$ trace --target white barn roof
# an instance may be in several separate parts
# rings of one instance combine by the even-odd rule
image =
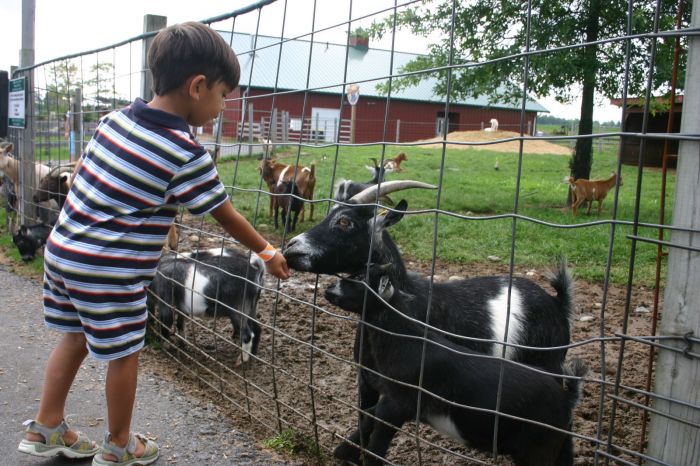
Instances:
[[[257,43],[253,43],[256,36],[235,32],[232,39],[230,32],[218,31],[231,44],[241,63],[241,87],[247,87],[284,90],[301,90],[308,89],[314,92],[338,94],[343,91],[342,83],[359,83],[361,96],[387,97],[376,89],[378,84],[387,82],[391,74],[392,53],[388,50],[370,48],[363,50],[338,44],[295,39],[282,41],[278,37],[257,36]],[[437,103],[444,103],[444,98],[435,94],[433,90],[437,82],[436,77],[429,77],[418,84],[399,91],[392,90],[392,99]],[[483,108],[496,108],[520,110],[520,104],[510,104],[506,102],[490,101],[485,95],[478,98],[453,99],[450,104],[473,106]],[[398,69],[419,55],[393,51],[393,70],[396,75]],[[547,108],[530,99],[525,106],[527,111],[548,112]],[[347,77],[345,77],[346,50],[347,54]],[[309,68],[309,55],[312,63]]]

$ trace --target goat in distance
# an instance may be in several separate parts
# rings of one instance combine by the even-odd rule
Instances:
[[[289,181],[294,181],[299,191],[299,195],[306,200],[312,201],[314,193],[316,181],[315,170],[315,164],[311,163],[309,167],[305,167],[301,165],[288,165],[279,163],[274,159],[263,158],[260,164],[259,171],[263,179],[267,185],[270,193],[275,193],[282,182]],[[269,214],[272,218],[275,206],[276,196],[270,196]],[[313,220],[314,203],[310,202],[310,208],[309,221]],[[302,223],[305,219],[305,209],[303,205],[300,213]]]
[[[589,180],[580,178],[575,180],[572,176],[565,177],[564,181],[569,184],[572,194],[572,203],[571,205],[573,216],[576,216],[578,209],[583,202],[588,202],[588,206],[586,214],[589,216],[593,201],[598,201],[598,207],[597,212],[600,216],[602,209],[602,203],[611,188],[615,186],[618,178],[614,171],[608,179]],[[623,186],[623,181],[620,176],[618,185]]]

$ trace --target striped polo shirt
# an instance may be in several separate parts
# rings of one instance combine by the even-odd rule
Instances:
[[[199,215],[209,212],[229,200],[210,155],[191,135],[187,123],[180,117],[148,107],[143,100],[137,99],[131,106],[104,117],[82,156],[82,163],[57,222],[48,239],[45,254],[45,267],[50,284],[65,289],[72,304],[79,313],[93,351],[100,351],[98,339],[119,339],[126,329],[120,328],[120,322],[145,320],[145,288],[154,275],[167,234],[180,205],[184,205],[192,214]],[[52,301],[45,305],[45,317],[48,325],[70,331],[69,315],[61,315],[63,305],[58,296],[51,296]],[[105,358],[115,342],[104,344]]]

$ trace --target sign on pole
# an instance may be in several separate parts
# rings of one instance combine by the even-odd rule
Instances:
[[[352,84],[348,86],[347,91],[347,97],[348,103],[352,106],[356,105],[359,99],[360,94],[359,93],[359,85],[355,84]]]
[[[26,77],[22,77],[20,78],[9,80],[8,116],[8,126],[14,128],[20,128],[24,129],[26,125]]]

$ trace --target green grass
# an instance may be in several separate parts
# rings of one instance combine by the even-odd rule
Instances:
[[[552,264],[558,254],[567,257],[579,278],[597,281],[603,280],[611,234],[611,225],[604,225],[575,228],[556,228],[518,219],[514,224],[513,218],[483,219],[487,216],[514,213],[518,160],[517,154],[470,150],[447,150],[444,162],[445,166],[439,210],[470,217],[460,218],[446,214],[427,213],[407,216],[390,231],[408,258],[431,261],[435,239],[438,260],[450,263],[486,262],[488,256],[499,256],[506,264],[510,256],[512,232],[515,228],[515,264],[526,266],[543,266]],[[522,161],[518,214],[553,224],[572,225],[611,218],[614,192],[610,192],[604,203],[601,218],[595,215],[595,204],[590,216],[583,211],[574,219],[566,204],[568,186],[562,180],[569,173],[568,156],[526,153]],[[404,148],[408,156],[403,173],[389,174],[388,179],[413,179],[438,184],[442,159],[440,149]],[[380,158],[381,146],[339,148],[336,177],[366,181],[371,176],[364,166],[370,157]],[[317,183],[314,198],[319,199],[330,196],[335,148],[316,149],[302,148],[300,164],[316,163]],[[234,206],[250,220],[256,220],[259,230],[267,236],[276,235],[267,213],[268,199],[265,194],[257,201],[257,193],[235,191],[233,195]],[[234,182],[241,188],[255,189],[259,186],[258,159],[242,158],[238,161],[230,161],[219,164],[221,178],[228,186]],[[641,222],[658,223],[660,170],[644,169],[639,216]],[[632,233],[631,227],[617,226],[612,258],[611,279],[622,284],[626,280],[632,242],[625,236]],[[622,166],[623,183],[618,208],[618,219],[632,221],[634,214],[637,167]],[[635,264],[635,280],[648,285],[653,283],[656,246],[638,242]],[[437,205],[436,190],[410,190],[391,195],[395,202],[405,197],[409,204],[409,210],[434,209]],[[604,178],[616,169],[616,155],[611,150],[594,156],[592,178]],[[666,212],[671,213],[676,173],[669,173],[667,189]],[[296,149],[285,155],[277,154],[281,162],[292,163],[296,160]],[[326,202],[315,205],[317,219],[327,211]],[[640,228],[639,235],[656,238],[656,230]],[[311,227],[310,222],[298,223],[296,234]],[[385,158],[391,157],[400,150],[388,147]],[[495,160],[499,161],[499,171],[494,170]],[[437,239],[434,231],[437,220]]]
[[[322,454],[320,450],[311,438],[298,433],[291,429],[285,429],[273,437],[263,440],[263,445],[268,448],[282,454],[288,455],[304,453],[318,457]]]
[[[486,262],[488,256],[497,256],[507,265],[511,252],[511,237],[515,230],[515,262],[517,266],[540,267],[553,264],[557,255],[566,256],[579,278],[592,281],[603,281],[612,229],[609,224],[576,228],[557,228],[514,218],[484,219],[488,216],[514,214],[518,159],[518,154],[471,150],[448,150],[445,156],[439,210],[467,217],[462,218],[447,214],[428,213],[409,215],[389,230],[407,258],[428,261],[432,259],[434,241],[438,260],[445,263],[464,264]],[[575,220],[565,204],[568,186],[562,180],[569,172],[567,156],[542,154],[523,155],[517,214],[558,225],[573,225],[599,220],[610,220],[614,193],[610,192],[604,203],[601,217],[580,211]],[[388,179],[412,179],[438,184],[442,160],[441,150],[405,147],[408,159],[403,165],[405,172],[388,174]],[[236,190],[232,195],[234,206],[267,237],[279,239],[280,230],[273,230],[273,220],[267,215],[269,196],[257,192]],[[370,157],[381,158],[381,146],[340,148],[337,160],[336,179],[343,178],[366,181],[371,175],[364,167]],[[245,190],[256,190],[260,185],[258,161],[254,156],[219,163],[220,176],[226,185],[234,185]],[[303,166],[315,162],[317,179],[315,199],[329,198],[336,148],[302,148],[300,162]],[[657,223],[661,175],[658,169],[645,169],[643,173],[639,218],[641,222]],[[633,230],[627,226],[617,226],[612,252],[611,280],[617,283],[626,283],[632,244],[627,237]],[[624,184],[620,192],[618,220],[633,220],[637,178],[636,167],[622,166]],[[649,286],[654,282],[656,246],[638,242],[635,261],[635,282]],[[394,200],[407,199],[410,210],[435,209],[437,205],[436,190],[409,190],[391,195]],[[594,154],[592,178],[607,177],[616,167],[616,155],[612,150]],[[298,223],[295,234],[305,231],[325,215],[329,204],[321,202],[315,205],[315,221]],[[675,172],[669,172],[666,204],[667,220],[669,224],[675,185]],[[277,156],[283,163],[295,163],[298,149],[285,151],[278,151]],[[8,234],[0,236],[0,242],[14,259],[20,260]],[[640,227],[639,236],[657,238],[656,230]],[[393,157],[400,149],[387,147],[385,158]],[[41,270],[41,259],[36,259],[31,265]],[[496,159],[500,170],[493,169]]]

